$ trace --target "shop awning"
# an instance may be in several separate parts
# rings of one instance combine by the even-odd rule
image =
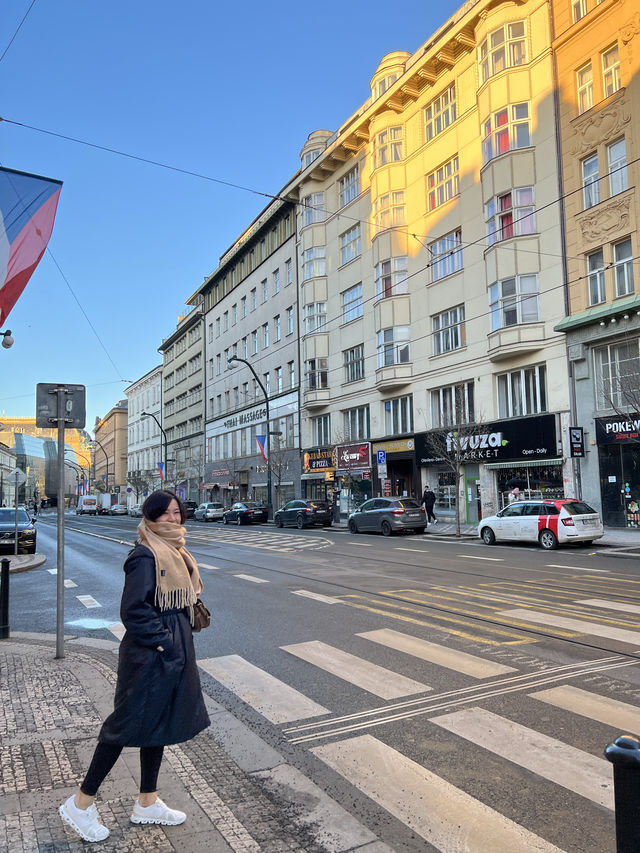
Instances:
[[[518,460],[506,462],[488,463],[484,464],[486,469],[500,469],[541,467],[551,465],[560,465],[564,462],[562,458],[545,459],[531,460]]]

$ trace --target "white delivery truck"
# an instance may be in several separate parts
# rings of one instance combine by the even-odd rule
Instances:
[[[111,494],[107,493],[102,493],[98,495],[98,514],[107,514],[111,508],[112,502],[112,498]]]
[[[76,508],[76,514],[83,514],[98,515],[98,503],[96,495],[83,495],[78,498],[78,502]]]

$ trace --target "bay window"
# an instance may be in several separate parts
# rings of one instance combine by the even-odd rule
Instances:
[[[533,187],[515,188],[507,193],[492,198],[486,206],[486,214],[488,245],[490,246],[499,241],[523,235],[535,233],[534,192]]]
[[[482,127],[482,146],[483,164],[487,163],[494,158],[509,151],[527,147],[531,144],[529,103],[512,104],[495,113],[485,121]]]
[[[408,282],[407,278],[408,260],[407,256],[400,256],[379,262],[375,267],[376,298],[380,299],[408,292]]]
[[[385,431],[385,435],[393,435],[413,432],[412,394],[407,396],[399,397],[384,401],[384,409]]]
[[[507,418],[547,412],[546,387],[546,369],[544,365],[537,365],[499,375],[497,381],[499,418]]]
[[[431,412],[432,428],[448,427],[460,424],[472,423],[474,419],[474,388],[473,381],[444,387],[431,391]]]
[[[538,276],[533,274],[516,276],[492,284],[489,289],[489,293],[491,320],[491,331],[519,324],[537,322],[540,318],[538,291]]]
[[[410,330],[409,326],[396,326],[378,331],[377,337],[378,369],[394,365],[410,363]]]

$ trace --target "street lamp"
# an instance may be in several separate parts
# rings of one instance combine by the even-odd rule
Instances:
[[[8,349],[12,346],[14,342],[14,338],[12,337],[11,330],[7,330],[3,332],[1,330],[0,333],[1,337],[2,335],[2,339],[1,343],[3,348]]]
[[[109,458],[107,452],[98,440],[94,438],[93,442],[98,445],[98,446],[103,452],[105,454],[106,466],[105,484],[107,491],[109,487],[108,481],[109,475]],[[94,472],[95,475],[95,469]]]
[[[168,472],[167,467],[168,462],[167,443],[167,439],[166,434],[160,423],[158,419],[154,414],[143,411],[141,414],[141,418],[151,417],[156,423],[161,433],[162,433],[164,449],[164,480],[166,480]]]
[[[264,396],[266,409],[266,445],[267,469],[267,500],[268,518],[272,518],[272,494],[270,451],[270,418],[269,397],[264,386],[250,362],[248,360],[241,358],[236,355],[231,355],[227,361],[230,367],[233,367],[235,362],[242,362],[248,367],[261,390]]]

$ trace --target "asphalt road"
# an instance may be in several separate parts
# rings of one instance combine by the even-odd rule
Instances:
[[[235,528],[189,521],[187,545],[200,564],[214,627],[195,637],[205,690],[361,819],[396,851],[460,850],[478,832],[482,849],[517,853],[528,850],[614,853],[615,840],[610,767],[601,750],[624,730],[640,733],[640,587],[636,561],[616,559],[590,547],[543,552],[536,546],[490,546],[431,535],[391,537],[352,535],[340,529],[278,530],[269,525]],[[136,519],[67,516],[65,576],[68,586],[65,604],[65,633],[114,640],[120,635],[119,610],[123,559],[135,536]],[[48,554],[47,563],[40,569],[11,577],[11,629],[55,631],[55,519],[40,519],[38,550]]]

